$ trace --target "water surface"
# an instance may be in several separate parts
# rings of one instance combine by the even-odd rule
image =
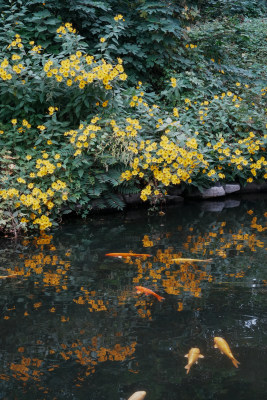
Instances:
[[[31,238],[25,238],[16,243],[5,239],[0,240],[0,276],[17,275],[0,280],[0,399],[50,399],[125,400],[136,390],[147,390],[147,400],[205,399],[228,400],[260,400],[265,398],[267,387],[266,357],[267,353],[267,287],[266,264],[267,236],[267,200],[262,196],[256,200],[252,197],[241,202],[234,200],[227,203],[206,202],[181,205],[164,209],[165,215],[148,216],[145,210],[132,211],[122,214],[98,216],[86,220],[66,221],[58,230]],[[226,339],[234,355],[241,362],[237,370],[227,357],[214,348],[213,339],[216,335]],[[193,347],[199,347],[205,357],[186,374],[185,367],[187,360],[184,356]],[[120,259],[104,256],[110,252],[130,252],[151,254],[153,257]],[[135,288],[137,284],[149,288],[166,298],[162,303],[152,296],[137,295]],[[207,263],[195,262],[177,263],[171,260],[179,258],[213,259]]]

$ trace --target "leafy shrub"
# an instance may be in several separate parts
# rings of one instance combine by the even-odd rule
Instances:
[[[264,103],[266,92],[257,56],[260,45],[252,53],[253,67],[248,60],[244,64],[235,55],[236,49],[244,49],[246,39],[234,41],[233,29],[241,29],[245,39],[251,26],[260,38],[264,36],[264,30],[253,21],[247,28],[234,24],[229,31],[232,43],[228,50],[223,38],[226,27],[225,21],[185,30],[183,43],[174,23],[174,33],[169,31],[174,8],[167,9],[166,4],[156,5],[149,1],[138,4],[140,14],[135,15],[133,9],[127,18],[120,13],[100,19],[104,23],[100,32],[100,21],[89,21],[93,33],[92,43],[88,44],[71,23],[53,25],[52,34],[49,28],[52,17],[55,24],[61,19],[55,15],[54,2],[48,3],[49,11],[38,1],[30,1],[20,9],[10,1],[14,14],[0,4],[2,12],[1,17],[8,30],[1,30],[0,39],[3,48],[0,63],[0,143],[3,150],[0,168],[0,222],[2,229],[11,230],[16,234],[20,229],[46,229],[56,224],[62,214],[75,211],[86,215],[92,207],[122,209],[124,205],[122,194],[141,192],[142,200],[161,201],[171,185],[206,187],[217,181],[237,181],[243,183],[266,179],[266,111]],[[123,61],[119,56],[136,37],[136,32],[126,33],[137,25],[141,27],[138,36],[144,42],[130,55],[124,51],[129,66],[126,73]],[[96,13],[115,9],[119,12],[122,2],[94,2]],[[155,34],[159,13],[167,13],[169,28],[161,31],[157,42]],[[183,7],[183,21],[194,21],[198,14],[193,8]],[[143,71],[145,65],[146,71],[144,76],[148,81],[131,84],[138,70]],[[220,43],[212,48],[210,37],[212,29],[217,29]],[[32,41],[25,26],[31,25],[29,14],[31,9],[33,13],[32,35],[39,40]],[[155,63],[150,64],[149,56],[157,54]],[[163,57],[159,58],[159,50],[168,47]],[[171,68],[165,69],[168,57],[172,60]],[[248,41],[248,49],[253,49],[254,39]],[[151,81],[159,91],[152,92]],[[58,11],[62,12],[62,3],[58,3]],[[39,21],[40,15],[45,16],[43,22]],[[140,18],[147,22],[142,27]],[[125,7],[132,7],[127,1]],[[37,29],[40,24],[44,29]]]

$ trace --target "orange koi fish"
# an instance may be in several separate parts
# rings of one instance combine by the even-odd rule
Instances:
[[[140,286],[136,286],[137,292],[137,294],[144,294],[147,295],[145,296],[152,295],[158,299],[160,301],[164,300],[165,298],[160,296],[151,290],[147,288]]]
[[[187,354],[184,356],[188,358],[188,363],[185,367],[186,370],[187,368],[187,374],[189,373],[190,369],[194,363],[198,364],[198,358],[203,358],[205,357],[201,354],[200,353],[200,349],[198,348],[191,348],[188,354]]]
[[[108,253],[104,255],[108,256],[121,258],[132,257],[150,257],[153,255],[147,254],[130,253]]]
[[[181,263],[186,262],[210,262],[213,260],[211,259],[206,259],[202,260],[198,259],[184,258],[178,258],[170,260],[172,261]]]
[[[140,391],[136,392],[131,396],[130,397],[128,400],[143,400],[145,398],[146,394],[146,392],[144,391]]]
[[[214,348],[219,348],[219,349],[223,355],[223,352],[226,356],[230,358],[233,364],[237,369],[239,364],[241,363],[235,359],[232,353],[228,344],[223,338],[219,337],[214,337]]]

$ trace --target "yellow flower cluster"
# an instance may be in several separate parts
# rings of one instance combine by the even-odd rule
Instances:
[[[82,148],[88,148],[90,140],[95,138],[96,136],[96,132],[100,131],[101,127],[96,125],[96,122],[100,119],[97,116],[92,119],[91,118],[90,124],[86,125],[81,124],[78,130],[71,130],[64,133],[65,136],[70,136],[70,141],[77,149],[73,156],[77,156],[81,154],[82,150]]]
[[[172,78],[174,77],[170,78],[171,84],[171,85],[174,89],[177,85],[177,81],[176,78]]]
[[[125,171],[122,175],[122,180],[130,180],[134,176],[138,176],[142,179],[146,174],[146,177],[151,175],[151,181],[161,183],[165,186],[169,186],[171,184],[178,184],[182,182],[186,182],[191,183],[191,175],[201,166],[207,167],[208,163],[204,159],[203,155],[195,150],[197,147],[196,139],[192,139],[187,142],[185,147],[180,146],[165,135],[162,135],[160,143],[148,141],[142,141],[136,151],[140,153],[139,157],[135,157],[131,165],[131,170]],[[141,199],[145,201],[152,193],[152,183],[150,183],[141,191]],[[190,151],[193,147],[194,151]]]
[[[29,123],[26,119],[23,119],[22,123],[22,127],[23,126],[29,129],[31,128],[31,125]]]
[[[41,231],[42,231],[52,226],[52,224],[47,216],[43,215],[41,217],[34,220],[33,223],[34,224],[39,224],[39,227]]]
[[[56,166],[46,159],[37,159],[36,162],[36,169],[38,169],[37,175],[38,177],[42,177],[49,174],[53,174],[56,168]],[[47,158],[47,153],[43,153],[43,158]]]
[[[246,138],[237,142],[240,144],[245,144],[249,153],[252,154],[254,154],[264,145],[262,141],[258,139],[256,141],[255,139],[255,135],[253,132],[249,132],[249,136]]]
[[[55,66],[52,60],[47,61],[44,66],[44,70],[49,78],[53,77],[59,82],[65,82],[67,86],[71,86],[73,83],[77,82],[80,89],[86,88],[85,86],[94,82],[95,81],[102,81],[106,90],[112,89],[111,82],[117,77],[123,81],[127,79],[127,75],[125,74],[121,59],[118,59],[118,64],[114,66],[103,59],[98,62],[95,61],[93,56],[84,55],[78,50],[76,53],[61,61],[59,65]]]
[[[18,54],[12,54],[12,55],[9,61],[6,57],[0,64],[0,78],[3,80],[11,80],[12,78],[12,73],[15,72],[16,74],[20,74],[23,69],[24,71],[25,67],[22,63],[14,64],[10,64],[10,61],[15,62],[21,60],[21,56]],[[21,43],[21,39],[19,35],[18,34],[15,36],[15,40],[13,40],[10,45],[9,43],[8,49],[17,47],[19,49],[23,48],[23,44]]]
[[[5,59],[1,62],[0,67],[0,78],[3,80],[11,80],[12,78],[12,74],[8,71],[6,69],[9,65],[9,63],[7,59]]]
[[[11,187],[8,189],[4,189],[0,190],[0,197],[4,200],[12,199],[14,208],[19,208],[19,212],[18,216],[20,219],[21,223],[26,224],[30,220],[25,218],[21,218],[25,213],[24,207],[28,208],[27,213],[31,212],[30,217],[34,224],[38,224],[41,230],[45,229],[51,226],[52,224],[47,216],[47,214],[54,206],[53,198],[55,197],[55,191],[61,192],[62,200],[67,200],[66,183],[59,180],[52,183],[50,188],[46,191],[43,191],[39,188],[34,186],[37,184],[31,181],[28,183],[24,177],[19,177],[15,180],[21,185],[18,189],[15,187]],[[53,174],[56,168],[57,167],[47,159],[49,157],[47,153],[43,152],[42,159],[37,159],[35,167],[38,170],[37,175],[34,171],[29,174],[29,179],[31,180],[35,178],[42,177],[48,174]],[[32,159],[32,155],[26,155],[25,159],[29,160]],[[57,160],[61,157],[58,153],[53,157]],[[36,219],[36,213],[42,214],[41,217]],[[29,123],[25,120],[24,125]],[[14,119],[12,123],[16,123]],[[42,211],[43,208],[46,211]]]
[[[58,107],[56,107],[50,106],[48,109],[49,115],[53,115],[55,111],[58,111]],[[46,128],[42,125],[37,127],[37,128],[41,130],[43,130]]]
[[[114,19],[116,22],[120,20],[124,20],[122,15],[120,14],[119,14],[115,16]]]
[[[250,175],[247,180],[249,182],[253,182],[253,179],[258,176],[259,178],[259,173],[256,171],[263,171],[263,178],[266,179],[267,175],[266,171],[267,161],[266,157],[262,156],[260,158],[259,153],[261,151],[265,151],[264,143],[264,139],[266,139],[267,135],[263,136],[263,138],[256,139],[256,135],[252,132],[249,132],[249,134],[246,138],[238,140],[238,143],[233,143],[229,144],[222,138],[215,144],[212,146],[215,151],[217,151],[220,155],[218,159],[220,163],[218,166],[214,166],[216,170],[220,170],[224,167],[227,168],[230,166],[234,166],[240,171],[245,170]],[[210,177],[214,175],[217,172],[212,169],[206,175]],[[226,174],[218,173],[219,178],[224,178]],[[252,157],[253,155],[258,157],[256,162]],[[211,143],[207,143],[207,147],[211,147]],[[224,160],[224,164],[222,163]]]
[[[0,195],[4,200],[8,198],[11,198],[11,200],[14,196],[17,197],[19,196],[19,191],[17,189],[13,188],[6,190],[0,190]]]
[[[19,34],[17,34],[16,33],[15,38],[11,43],[11,44],[8,45],[8,49],[12,47],[14,48],[18,47],[16,48],[22,48],[23,46],[21,38]]]
[[[40,45],[36,45],[35,47],[34,45],[30,51],[32,51],[32,52],[40,54],[41,52],[42,46]]]
[[[111,120],[110,122],[110,126],[111,124],[115,136],[119,137],[119,136],[123,137],[127,136],[128,137],[133,137],[137,136],[138,133],[139,132],[137,131],[142,129],[142,127],[137,119],[133,119],[129,117],[124,121],[126,121],[125,128],[123,129],[119,127],[118,126],[115,120]]]
[[[71,23],[65,23],[65,25],[63,25],[57,29],[57,32],[61,38],[62,34],[63,35],[67,34],[68,32],[70,33],[74,33],[74,34],[76,33],[76,29],[73,28]]]
[[[192,48],[190,49],[197,48],[197,45],[195,45],[191,43],[190,44],[186,44],[186,48]]]

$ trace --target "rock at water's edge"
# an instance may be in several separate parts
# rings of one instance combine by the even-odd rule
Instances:
[[[202,197],[205,198],[211,198],[225,196],[225,191],[223,187],[221,186],[214,186],[208,189],[205,189],[202,194]]]

